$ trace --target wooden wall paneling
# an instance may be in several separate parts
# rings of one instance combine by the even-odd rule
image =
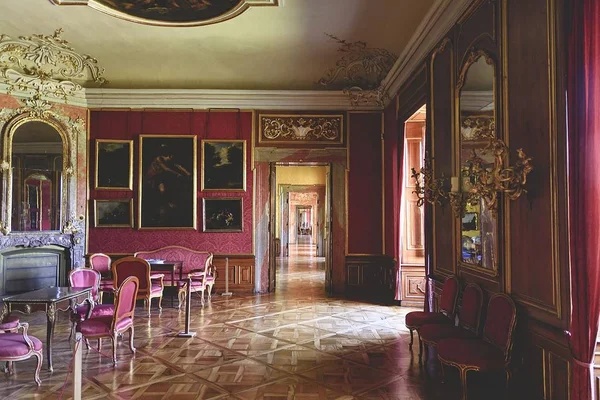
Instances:
[[[506,42],[504,59],[506,80],[503,88],[507,92],[506,112],[507,142],[511,150],[511,161],[516,159],[515,149],[522,148],[528,156],[532,156],[534,168],[527,180],[528,195],[507,204],[507,227],[510,246],[507,256],[507,290],[527,311],[532,317],[551,325],[564,329],[568,327],[569,309],[569,290],[567,213],[566,202],[566,140],[563,65],[556,60],[563,60],[561,37],[564,30],[562,0],[532,0],[525,2],[517,0],[506,0],[506,14],[503,27]]]
[[[215,255],[213,259],[213,264],[216,270],[215,285],[215,292],[219,293],[225,291],[225,276],[226,258],[228,258],[229,270],[228,276],[229,284],[229,291],[235,293],[252,293],[254,286],[254,269],[255,259],[253,255],[239,255]]]
[[[466,59],[471,48],[475,46],[479,49],[485,50],[497,57],[499,53],[497,50],[498,34],[498,0],[477,0],[472,5],[463,15],[456,25],[455,48],[456,53],[457,71],[460,72],[460,67]]]
[[[401,270],[401,281],[402,279],[401,297],[400,301],[402,306],[407,306],[422,307],[425,294],[426,284],[423,267],[403,266]]]
[[[373,256],[353,255],[346,257],[346,282],[345,295],[349,298],[361,299],[367,301],[382,302],[386,304],[394,304],[395,290],[396,282],[395,263],[393,259],[387,256]]]
[[[455,150],[453,136],[453,112],[455,104],[454,93],[454,46],[451,38],[445,37],[433,52],[430,59],[430,96],[427,116],[430,128],[426,137],[426,148],[428,148],[429,156],[433,158],[433,165],[436,177],[448,177],[453,176],[453,155]],[[448,204],[442,206],[428,207],[426,214],[426,227],[430,223],[432,235],[431,240],[432,251],[429,255],[431,275],[439,280],[456,273],[456,268],[453,231],[455,223],[455,218]],[[431,219],[427,216],[431,215]]]

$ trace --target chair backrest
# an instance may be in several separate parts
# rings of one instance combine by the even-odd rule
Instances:
[[[497,347],[503,351],[508,362],[510,358],[510,350],[512,346],[512,338],[516,323],[516,307],[514,302],[508,295],[501,293],[497,293],[490,298],[487,309],[487,314],[483,334],[483,339],[487,342]]]
[[[458,300],[459,288],[459,284],[458,280],[456,276],[449,276],[446,280],[443,286],[441,296],[440,295],[439,307],[440,311],[452,317],[455,315]]]
[[[118,323],[125,318],[129,317],[133,318],[134,314],[137,295],[139,286],[139,282],[138,278],[134,276],[131,276],[126,278],[118,288],[115,294],[115,310],[111,330],[114,330]]]
[[[150,274],[150,265],[146,260],[136,257],[125,257],[115,261],[112,265],[112,271],[113,275],[114,287],[119,287],[125,280],[127,278],[134,275],[138,280],[138,293],[139,295],[148,293],[151,289]]]
[[[95,253],[90,256],[89,261],[91,268],[101,273],[107,273],[111,271],[111,259],[108,255],[101,253]]]
[[[462,305],[459,312],[459,324],[463,327],[479,335],[483,304],[483,293],[481,288],[478,284],[472,283],[468,283],[463,292],[462,301]]]
[[[69,280],[71,287],[92,287],[92,298],[94,301],[98,301],[98,293],[100,281],[101,277],[99,272],[93,269],[83,267],[85,268],[78,268],[74,269],[69,272]]]

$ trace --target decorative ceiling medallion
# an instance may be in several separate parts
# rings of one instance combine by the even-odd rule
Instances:
[[[348,42],[330,34],[325,34],[340,44],[338,51],[345,54],[336,63],[335,67],[328,70],[325,77],[321,78],[318,83],[333,89],[340,89],[349,95],[353,106],[366,105],[373,105],[382,108],[386,97],[381,87],[381,83],[393,66],[398,57],[394,54],[384,49],[367,47],[367,43],[362,41]]]
[[[22,36],[17,39],[13,39],[5,34],[0,35],[0,83],[7,85],[9,94],[17,89],[39,100],[43,96],[47,97],[60,98],[66,100],[68,96],[78,95],[85,86],[99,86],[107,82],[102,76],[103,70],[97,66],[97,60],[87,55],[80,54],[70,47],[67,41],[61,38],[62,29],[57,29],[53,35],[33,35],[29,37]]]
[[[334,115],[330,114],[326,115],[275,115],[259,114],[259,144],[265,145],[272,144],[309,145],[316,144],[343,145],[343,140],[344,118],[342,114]]]
[[[55,5],[87,5],[106,14],[137,23],[162,26],[195,26],[212,24],[220,22],[236,17],[252,6],[277,6],[280,0],[51,0]]]

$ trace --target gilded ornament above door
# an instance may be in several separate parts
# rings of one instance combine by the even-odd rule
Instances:
[[[171,26],[191,26],[206,25],[220,22],[230,19],[239,15],[251,6],[258,5],[278,5],[278,0],[50,0],[56,5],[86,5],[110,15],[134,22],[152,25]]]

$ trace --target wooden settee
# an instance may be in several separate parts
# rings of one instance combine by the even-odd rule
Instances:
[[[143,251],[137,251],[134,256],[148,260],[163,260],[181,263],[181,270],[175,271],[176,276],[180,277],[177,282],[179,305],[180,310],[185,302],[189,279],[193,280],[190,288],[191,292],[200,292],[202,305],[204,302],[204,291],[207,290],[207,298],[211,300],[211,294],[215,279],[215,269],[213,265],[213,253],[206,251],[201,251],[193,250],[182,246],[172,245],[153,250]]]

